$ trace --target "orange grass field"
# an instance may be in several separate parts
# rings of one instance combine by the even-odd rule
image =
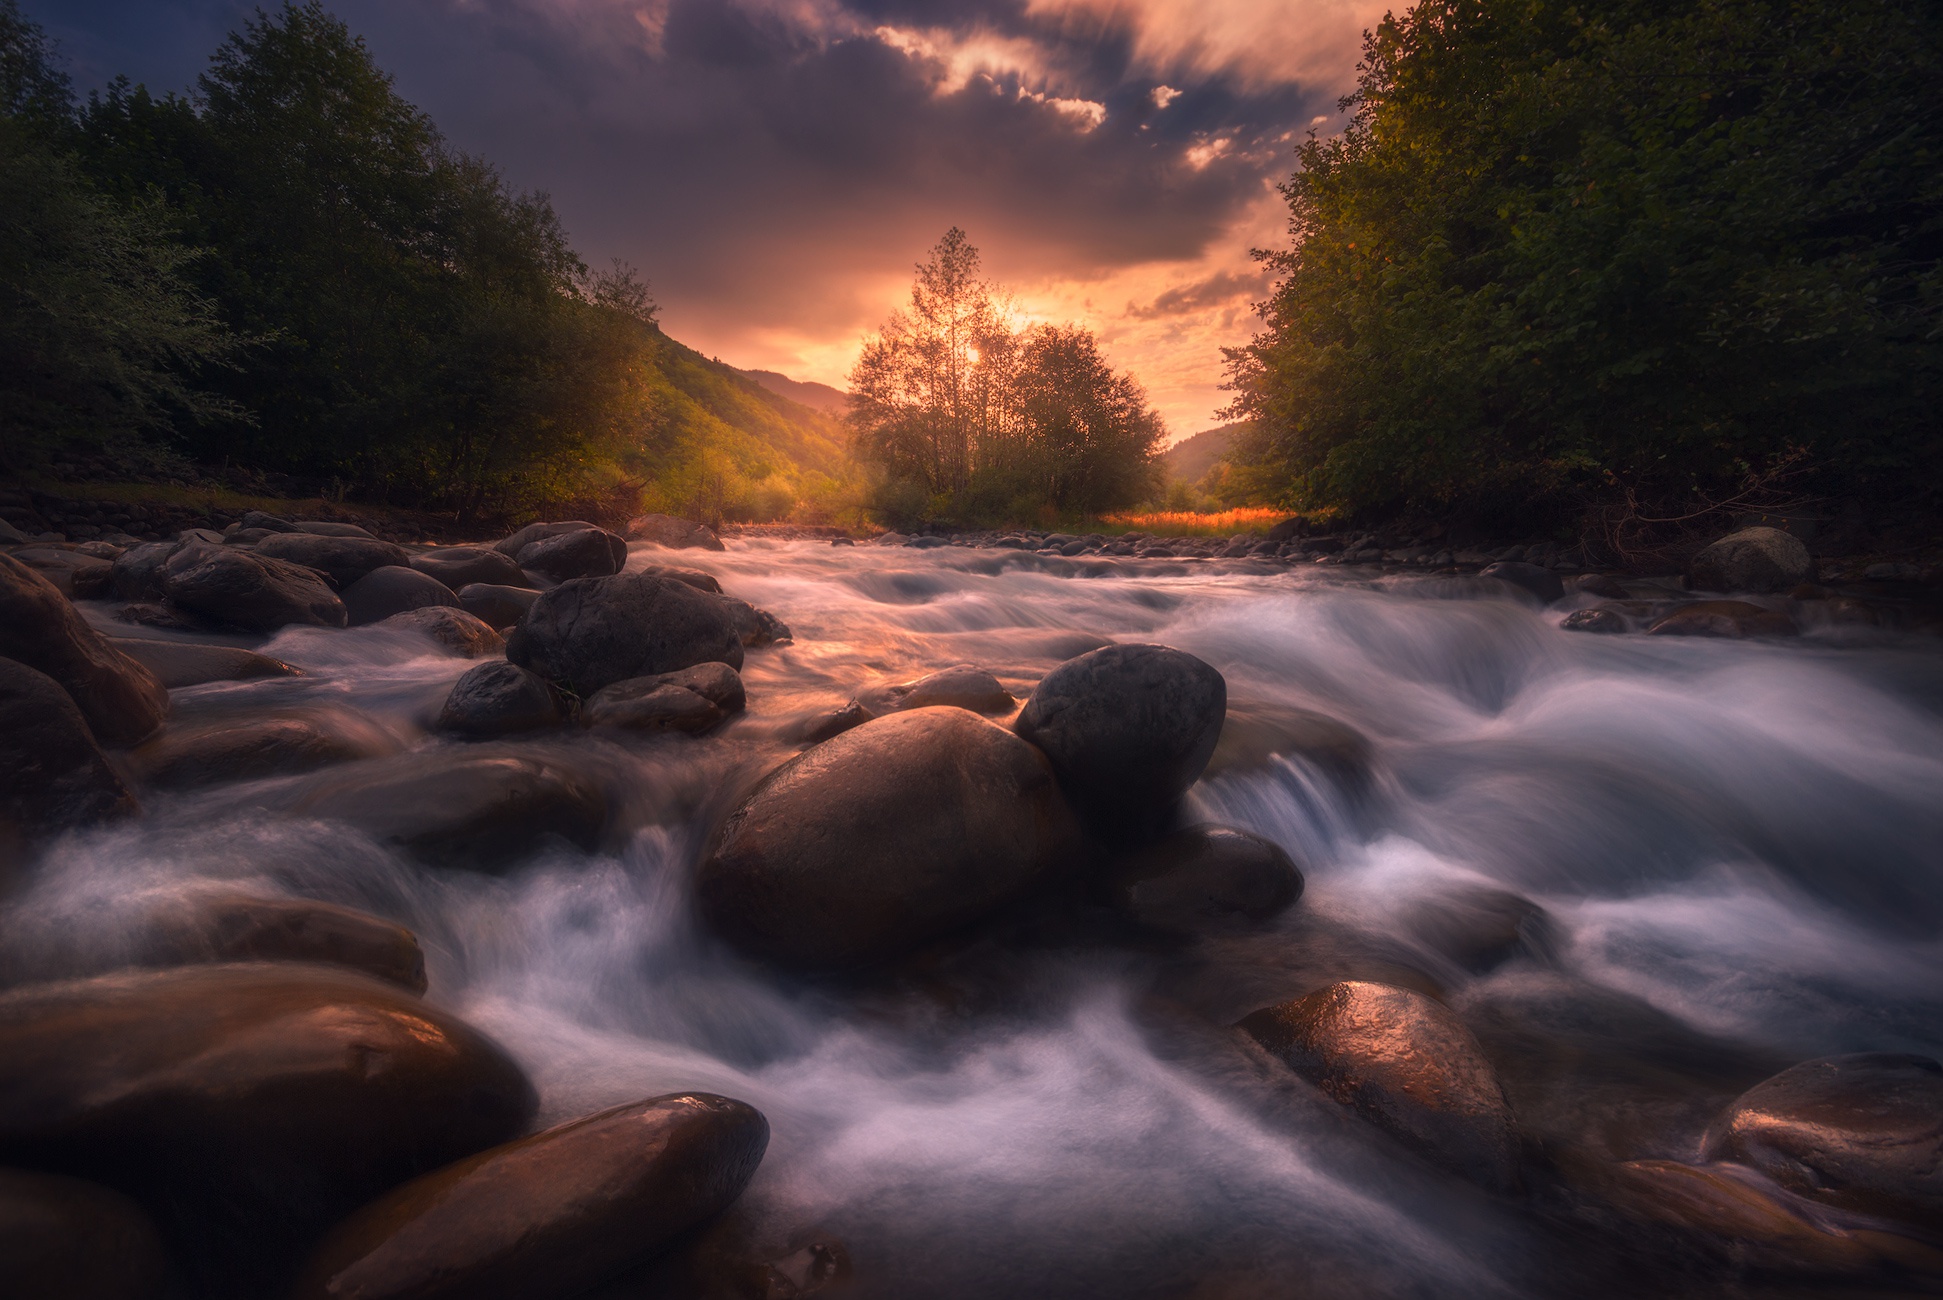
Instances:
[[[1271,507],[1249,507],[1214,513],[1200,513],[1188,511],[1126,512],[1105,516],[1102,521],[1104,531],[1120,533],[1140,531],[1160,536],[1231,536],[1237,534],[1265,532],[1274,524],[1289,517],[1288,510]]]

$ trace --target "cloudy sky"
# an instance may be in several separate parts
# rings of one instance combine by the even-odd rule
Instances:
[[[1219,346],[1246,340],[1264,287],[1247,249],[1283,240],[1285,210],[1274,192],[1304,131],[1335,129],[1335,102],[1351,82],[1362,30],[1386,7],[1371,0],[331,0],[408,98],[428,111],[455,145],[495,160],[516,187],[548,190],[584,257],[628,259],[651,280],[669,334],[723,360],[841,386],[862,337],[907,295],[912,268],[949,225],[963,226],[1028,319],[1084,322],[1099,332],[1114,362],[1140,376],[1175,435],[1206,428],[1223,402]],[[23,8],[58,39],[82,89],[122,71],[154,90],[189,88],[214,47],[256,7],[236,0],[24,0]]]

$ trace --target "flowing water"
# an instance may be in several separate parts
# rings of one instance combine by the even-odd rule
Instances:
[[[661,1092],[701,1088],[744,1098],[768,1114],[774,1137],[741,1212],[777,1243],[817,1230],[846,1242],[862,1296],[1482,1296],[1674,1293],[1689,1275],[1652,1231],[1596,1222],[1557,1170],[1578,1158],[1691,1157],[1708,1115],[1746,1086],[1796,1059],[1867,1049],[1943,1054],[1943,664],[1935,641],[1870,631],[1761,643],[1575,634],[1494,583],[1252,563],[1066,560],[1002,551],[880,549],[756,541],[678,557],[791,624],[796,641],[748,654],[749,713],[710,738],[540,740],[606,780],[623,812],[604,852],[553,847],[495,877],[418,865],[348,829],[276,812],[303,776],[150,797],[140,822],[65,840],[26,905],[20,952],[52,969],[105,962],[137,913],[212,880],[356,905],[413,925],[427,947],[432,997],[498,1036],[535,1078],[547,1122]],[[1308,892],[1277,922],[1172,944],[1132,934],[1078,901],[1002,919],[996,930],[880,980],[805,983],[751,966],[714,942],[690,915],[687,882],[712,826],[754,778],[792,751],[791,729],[864,689],[963,661],[988,667],[1021,699],[1054,663],[1108,641],[1160,642],[1200,655],[1227,677],[1232,739],[1190,798],[1190,813],[1274,838],[1304,867]],[[1225,1029],[1248,1011],[1349,975],[1435,990],[1479,1032],[1531,1137],[1524,1195],[1494,1198],[1416,1162]],[[349,709],[409,746],[443,747],[424,725],[465,663],[383,630],[287,630],[262,646],[308,676],[178,690],[177,718]],[[1367,737],[1369,764],[1291,753],[1275,739],[1316,713]],[[1520,921],[1507,950],[1480,962],[1463,931]]]

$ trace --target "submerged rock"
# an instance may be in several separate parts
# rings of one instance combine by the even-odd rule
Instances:
[[[1398,917],[1403,929],[1414,939],[1461,968],[1476,974],[1486,973],[1519,955],[1544,956],[1553,950],[1555,935],[1552,921],[1543,908],[1524,896],[1486,884],[1460,884],[1431,892],[1404,908]]]
[[[347,618],[344,604],[314,571],[234,548],[199,544],[182,547],[167,559],[163,571],[163,588],[170,603],[223,624],[254,631],[271,631],[290,625],[345,627]]]
[[[132,768],[145,785],[179,790],[226,781],[291,775],[352,761],[395,753],[399,744],[379,726],[355,714],[319,709],[282,716],[255,716],[168,730],[129,755]]]
[[[1758,636],[1793,636],[1798,631],[1786,612],[1769,610],[1746,602],[1728,601],[1703,601],[1681,606],[1648,627],[1649,635],[1718,637],[1737,639]]]
[[[439,547],[411,556],[410,567],[433,578],[456,592],[472,584],[490,584],[523,585],[523,576],[520,566],[510,557],[491,547],[475,546]]]
[[[1815,565],[1805,545],[1791,534],[1769,527],[1748,527],[1711,543],[1696,554],[1687,568],[1690,585],[1696,590],[1726,592],[1743,591],[1763,594],[1783,592],[1814,577]]]
[[[663,514],[650,513],[631,519],[627,527],[627,537],[670,548],[696,548],[724,552],[725,546],[713,531],[702,525]]]
[[[301,676],[302,670],[281,660],[238,647],[116,637],[114,647],[152,672],[165,688],[174,689],[220,681],[250,680],[259,678]]]
[[[1205,769],[1219,739],[1226,710],[1226,684],[1220,673],[1193,655],[1158,645],[1111,645],[1056,666],[1037,686],[1013,725],[1018,735],[1045,753],[1065,793],[1098,835],[1121,842],[1152,834]]]
[[[9,1300],[147,1300],[160,1294],[167,1268],[161,1240],[153,1222],[133,1200],[108,1188],[74,1178],[17,1169],[0,1169],[0,1284]]]
[[[626,542],[621,538],[600,528],[589,528],[557,534],[531,542],[519,550],[516,558],[519,569],[538,573],[556,582],[573,578],[606,576],[619,573],[627,558]]]
[[[138,943],[135,964],[154,967],[256,961],[319,963],[352,969],[420,995],[427,987],[424,956],[414,933],[404,926],[348,908],[308,899],[262,898],[226,889],[191,895],[153,915]]]
[[[678,730],[698,734],[716,727],[724,718],[745,708],[746,694],[740,675],[726,664],[711,662],[655,676],[629,679],[608,685],[588,700],[585,713],[588,724],[644,731]]]
[[[1758,1169],[1792,1192],[1839,1207],[1931,1225],[1943,1224],[1943,1066],[1927,1056],[1871,1053],[1821,1058],[1795,1065],[1744,1093],[1725,1110],[1707,1132],[1704,1149],[1709,1159],[1734,1161]]]
[[[136,804],[119,775],[107,761],[75,703],[50,677],[9,659],[0,659],[0,833],[10,829],[22,839],[135,812]]]
[[[971,664],[959,664],[930,673],[913,680],[873,691],[867,696],[866,707],[878,715],[901,710],[940,706],[963,708],[978,714],[1008,714],[1018,703],[990,672]]]
[[[499,654],[504,648],[504,638],[483,620],[461,608],[441,604],[424,606],[394,614],[379,621],[378,626],[408,630],[421,634],[456,656],[470,658]]]
[[[1112,897],[1122,913],[1155,929],[1189,932],[1222,921],[1267,919],[1284,911],[1300,897],[1305,883],[1299,869],[1281,846],[1245,831],[1216,825],[1199,825],[1177,831],[1118,865],[1113,872]]]
[[[476,737],[495,736],[558,726],[567,719],[569,709],[557,689],[547,680],[510,662],[496,661],[475,666],[460,677],[447,696],[436,723],[438,729]]]
[[[1497,579],[1526,592],[1545,604],[1552,604],[1564,596],[1563,582],[1557,573],[1541,566],[1517,561],[1499,561],[1486,566],[1480,572],[1481,577]]]
[[[345,587],[340,595],[346,610],[348,626],[363,626],[381,622],[395,615],[430,607],[459,607],[457,595],[435,579],[409,567],[385,566],[373,570]]]
[[[286,532],[263,538],[254,548],[257,555],[298,565],[323,572],[341,588],[350,586],[380,568],[408,566],[410,557],[401,546],[368,538],[327,536],[306,532]]]
[[[754,1174],[768,1143],[768,1123],[754,1107],[723,1097],[692,1092],[618,1106],[493,1149],[422,1177],[382,1197],[333,1230],[312,1256],[292,1294],[293,1300],[465,1300],[577,1296],[651,1257],[735,1201]]]
[[[517,624],[541,593],[537,590],[520,585],[504,585],[477,583],[461,588],[457,593],[461,608],[497,630],[503,630]]]
[[[1623,633],[1628,631],[1628,622],[1620,611],[1606,607],[1595,607],[1573,611],[1561,620],[1560,627],[1566,630],[1597,633]]]
[[[1424,1156],[1496,1191],[1510,1188],[1516,1180],[1514,1122],[1495,1074],[1469,1030],[1445,1006],[1420,992],[1359,981],[1342,981],[1290,1002],[1257,1011],[1242,1021],[1240,1027],[1298,1074]]]
[[[108,745],[130,744],[155,731],[170,710],[167,690],[148,669],[96,632],[46,579],[8,555],[0,554],[0,655],[46,675],[66,691],[87,721],[95,740]]]
[[[721,662],[740,670],[744,651],[734,625],[719,600],[677,581],[646,574],[570,580],[537,598],[508,639],[507,658],[587,696],[617,681],[669,672],[704,662]]]
[[[1072,818],[1043,755],[1002,728],[960,709],[934,708],[898,713],[859,726],[798,756],[768,776],[732,815],[697,879],[698,904],[715,929],[747,953],[782,965],[811,969],[844,969],[894,957],[971,922],[1077,861]]]

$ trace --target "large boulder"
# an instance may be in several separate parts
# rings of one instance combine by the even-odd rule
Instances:
[[[97,740],[108,745],[131,744],[157,729],[170,708],[166,689],[151,672],[97,633],[47,579],[8,556],[0,553],[0,657],[12,659],[50,677],[73,698]]]
[[[1341,981],[1298,999],[1258,1011],[1242,1021],[1240,1027],[1277,1058],[1338,1103],[1349,1107],[1423,1156],[1497,1191],[1512,1187],[1516,1177],[1516,1147],[1512,1117],[1496,1076],[1473,1035],[1447,1007],[1420,992],[1360,981]]]
[[[1553,571],[1538,565],[1514,561],[1500,561],[1485,566],[1480,572],[1481,577],[1497,579],[1530,594],[1544,604],[1550,604],[1563,598],[1564,586],[1561,577]]]
[[[681,1235],[722,1211],[740,1195],[762,1159],[768,1140],[768,1122],[746,1103],[708,1094],[677,1094],[615,1107],[479,1154],[392,1191],[335,1228],[311,1257],[291,1300],[466,1300],[490,1296],[532,1299],[579,1296],[668,1247]]]
[[[662,514],[650,513],[631,519],[627,527],[627,537],[672,549],[697,548],[715,551],[725,551],[725,547],[716,534],[704,525]]]
[[[710,662],[655,676],[629,679],[606,686],[587,701],[585,715],[588,724],[649,732],[677,730],[697,734],[708,731],[732,713],[741,712],[746,704],[746,693],[740,674],[725,664]]]
[[[538,589],[517,585],[474,583],[458,590],[459,606],[496,630],[504,630],[518,623],[541,593]]]
[[[758,648],[793,639],[793,634],[787,625],[774,614],[734,597],[718,596],[719,600],[735,627],[744,648]],[[667,575],[701,588],[699,584],[690,581],[682,570],[668,570]]]
[[[507,658],[587,696],[616,681],[665,673],[703,662],[721,662],[739,670],[743,662],[743,648],[735,627],[718,599],[678,581],[647,575],[616,575],[567,581],[537,598],[508,639]]]
[[[517,586],[523,584],[524,578],[520,567],[513,559],[493,548],[480,546],[453,546],[436,548],[411,556],[410,567],[435,579],[456,592],[471,584],[507,584]]]
[[[510,558],[516,558],[522,549],[539,540],[566,533],[599,528],[595,523],[576,521],[542,522],[527,525],[508,537],[493,544],[493,549]]]
[[[1791,636],[1797,634],[1797,629],[1786,611],[1769,610],[1747,602],[1722,600],[1696,602],[1681,606],[1654,622],[1648,629],[1648,635],[1671,636],[1692,636],[1737,639],[1761,636]]]
[[[424,955],[414,933],[406,927],[353,909],[308,899],[263,898],[221,887],[176,897],[149,918],[134,943],[132,964],[155,967],[259,961],[316,963],[353,969],[419,995],[427,989]]]
[[[532,542],[518,551],[517,564],[521,570],[537,573],[555,582],[576,578],[608,576],[620,572],[627,559],[626,542],[621,538],[597,527],[557,534]]]
[[[834,970],[889,959],[963,926],[1031,889],[1077,856],[1073,821],[1044,756],[1006,730],[962,709],[938,708],[897,713],[859,726],[792,759],[767,777],[729,818],[696,883],[700,908],[717,931],[751,955],[792,967]]]
[[[1696,590],[1726,592],[1779,593],[1814,578],[1815,565],[1805,545],[1798,538],[1778,529],[1757,526],[1740,530],[1707,545],[1694,556],[1687,569],[1690,586]]]
[[[294,531],[330,537],[375,539],[373,534],[361,526],[354,524],[336,521],[310,520],[293,520]]]
[[[503,652],[505,640],[491,625],[462,608],[441,604],[432,604],[402,611],[379,620],[376,626],[407,631],[422,635],[452,654],[464,658],[477,658]]]
[[[130,764],[138,778],[148,786],[166,789],[192,788],[221,782],[291,775],[396,752],[398,744],[382,727],[358,715],[319,709],[283,716],[250,716],[167,730],[130,753]]]
[[[435,579],[408,567],[384,566],[375,569],[344,588],[341,593],[349,626],[363,626],[383,621],[395,615],[428,607],[460,608],[456,594]]]
[[[1205,768],[1220,737],[1226,709],[1226,683],[1219,672],[1193,655],[1158,645],[1111,645],[1065,662],[1042,679],[1013,724],[1017,734],[1045,753],[1069,798],[1097,833],[1108,839],[1127,840],[1151,835]]]
[[[303,675],[301,670],[282,660],[237,647],[176,641],[157,641],[133,638],[115,638],[112,646],[149,670],[165,688],[174,689],[214,682]]]
[[[149,1300],[160,1295],[167,1266],[161,1240],[152,1221],[133,1200],[106,1187],[63,1176],[16,1169],[0,1169],[0,1280],[0,1288],[10,1300]]]
[[[1943,1065],[1926,1056],[1872,1053],[1821,1058],[1798,1064],[1755,1086],[1730,1104],[1709,1129],[1703,1147],[1708,1158],[1754,1166],[1794,1193],[1848,1209],[1932,1225],[1943,1224]]]
[[[676,579],[698,589],[716,594],[723,594],[719,580],[710,574],[690,568],[655,564],[643,564],[637,572]]]
[[[182,544],[178,540],[145,543],[131,547],[113,561],[111,569],[111,590],[117,598],[132,601],[158,601],[163,598],[162,571],[167,560]]]
[[[211,1215],[242,1219],[268,1235],[315,1231],[388,1187],[516,1136],[533,1115],[537,1099],[524,1074],[497,1044],[449,1014],[392,985],[336,967],[282,962],[253,962],[132,972],[26,986],[0,995],[0,1157],[101,1181],[171,1213],[178,1231],[209,1231]]]
[[[322,571],[342,590],[382,566],[408,566],[410,556],[401,546],[368,538],[325,536],[307,532],[277,533],[263,539],[254,548],[258,555]]]
[[[87,554],[70,547],[49,544],[20,548],[10,553],[11,561],[35,572],[65,598],[79,600],[105,598],[113,592],[112,561]]]
[[[271,631],[290,625],[345,627],[347,611],[337,596],[315,571],[231,547],[196,544],[182,547],[169,557],[163,568],[163,586],[167,599],[178,607],[220,623],[252,631]]]
[[[135,811],[135,803],[119,775],[107,761],[74,701],[48,676],[12,660],[0,658],[0,840],[8,829],[23,839]]]
[[[1283,912],[1299,898],[1305,885],[1301,871],[1281,846],[1246,831],[1215,825],[1198,825],[1179,830],[1119,864],[1112,875],[1113,902],[1127,915],[1152,928],[1170,931],[1191,931],[1222,922],[1263,920]]]
[[[568,709],[558,690],[549,681],[515,664],[500,660],[477,665],[461,676],[448,694],[435,724],[441,730],[474,737],[488,737],[559,726],[567,719]]]
[[[472,749],[458,752],[410,753],[364,763],[327,775],[299,800],[294,810],[299,814],[340,821],[435,864],[490,869],[510,864],[553,837],[590,849],[598,843],[606,825],[608,806],[604,789],[587,775],[551,758],[533,754]]]

